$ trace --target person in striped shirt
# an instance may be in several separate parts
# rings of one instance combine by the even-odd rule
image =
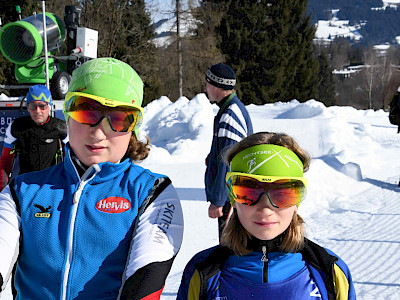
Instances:
[[[225,184],[225,177],[229,167],[223,161],[222,156],[222,152],[240,141],[247,136],[253,133],[252,123],[248,112],[245,106],[239,99],[235,91],[236,77],[234,70],[227,64],[219,63],[212,66],[206,73],[206,86],[205,91],[210,101],[217,104],[220,109],[214,119],[212,145],[209,153],[206,159],[205,186],[207,200],[210,204],[208,214],[210,218],[218,218],[218,228],[220,237],[231,207]]]

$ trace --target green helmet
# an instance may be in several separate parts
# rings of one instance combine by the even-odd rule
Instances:
[[[113,58],[98,58],[86,62],[74,71],[64,103],[64,113],[65,119],[68,123],[69,115],[67,112],[68,108],[71,104],[71,96],[78,94],[91,98],[106,106],[113,107],[122,106],[126,106],[138,109],[143,116],[143,108],[141,107],[143,99],[143,83],[140,77],[131,66],[123,62]],[[138,129],[135,129],[135,134],[138,135]]]
[[[140,77],[131,66],[123,62],[113,58],[96,58],[85,63],[73,72],[71,81],[69,87],[68,92],[80,92],[104,98],[108,101],[100,101],[103,105],[112,107],[124,105],[124,106],[141,107],[143,99],[143,83]]]
[[[297,155],[286,147],[270,144],[262,144],[247,148],[234,156],[230,164],[231,172],[239,172],[257,175],[268,176],[297,177],[303,177],[303,164]]]

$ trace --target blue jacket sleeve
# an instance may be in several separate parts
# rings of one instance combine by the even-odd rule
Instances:
[[[207,200],[213,204],[219,206],[224,206],[228,199],[228,194],[225,182],[226,173],[229,171],[229,166],[226,165],[223,160],[224,155],[229,148],[247,136],[252,133],[252,124],[248,113],[245,107],[236,96],[234,96],[228,106],[220,112],[217,115],[214,121],[214,134],[212,146],[209,156],[208,155],[207,167],[210,171],[206,173],[206,188]]]
[[[225,182],[226,173],[229,171],[229,168],[223,160],[223,156],[226,151],[237,142],[229,138],[223,137],[218,137],[218,152],[219,154],[217,158],[217,174],[213,181],[213,184],[210,193],[213,196],[210,200],[211,203],[217,206],[224,206],[228,199],[228,193]]]

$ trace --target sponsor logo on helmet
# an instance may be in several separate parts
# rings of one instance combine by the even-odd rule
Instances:
[[[280,152],[274,150],[270,151],[271,150],[267,150],[263,151],[258,151],[250,153],[244,156],[243,159],[247,159],[250,158],[247,162],[247,167],[248,165],[249,169],[248,173],[252,173],[257,169],[266,163],[270,160],[275,157],[279,157],[281,160],[286,166],[286,167],[290,168],[288,161],[292,162],[295,165],[299,168],[301,172],[303,172],[303,168],[301,164],[296,160],[286,154],[284,154],[280,155],[281,151],[278,151]],[[257,160],[256,157],[261,155],[269,155],[267,158],[257,164]]]
[[[108,197],[106,198],[101,200],[97,202],[96,207],[96,209],[102,212],[109,213],[122,213],[130,209],[131,208],[131,204],[127,199],[120,197]]]
[[[268,150],[263,150],[261,151],[256,151],[248,154],[244,156],[243,155],[243,159],[246,159],[252,156],[265,155],[270,155],[276,153],[276,151],[272,152],[274,151]]]
[[[253,167],[254,166],[256,165],[256,158],[252,158],[254,159],[250,159],[247,163],[247,165],[249,168],[248,172],[250,172],[250,171]]]
[[[285,154],[284,156],[283,154],[284,157],[295,164],[300,170],[301,171],[303,172],[303,168],[299,163],[299,162],[295,160],[291,157]]]
[[[48,206],[46,209],[44,206],[36,204],[34,204],[34,207],[38,208],[41,211],[36,213],[33,215],[37,218],[50,218],[51,216],[50,212],[48,211],[50,210],[52,206]]]
[[[110,100],[111,99],[106,99],[106,102],[105,100],[104,105],[109,106],[113,106],[114,105],[114,101]]]
[[[261,178],[261,181],[264,182],[272,182],[272,179],[270,178]]]

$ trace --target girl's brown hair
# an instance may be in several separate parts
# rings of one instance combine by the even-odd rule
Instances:
[[[287,134],[282,133],[260,132],[247,137],[229,149],[225,156],[225,162],[229,165],[235,155],[245,149],[256,145],[267,144],[272,144],[285,147],[292,151],[299,157],[303,164],[304,173],[308,170],[311,158],[309,154],[299,146],[295,140]],[[251,236],[245,229],[240,222],[235,208],[232,208],[233,211],[227,222],[222,234],[221,244],[228,247],[233,250],[236,255],[242,255],[250,252],[247,246],[248,241]],[[304,240],[304,236],[303,219],[295,211],[291,223],[286,231],[284,239],[279,249],[284,252],[295,252],[303,248]]]
[[[150,141],[148,137],[143,142],[137,139],[136,134],[132,133],[129,143],[127,151],[125,155],[125,157],[127,157],[135,161],[140,161],[145,159],[149,155],[150,147]]]

